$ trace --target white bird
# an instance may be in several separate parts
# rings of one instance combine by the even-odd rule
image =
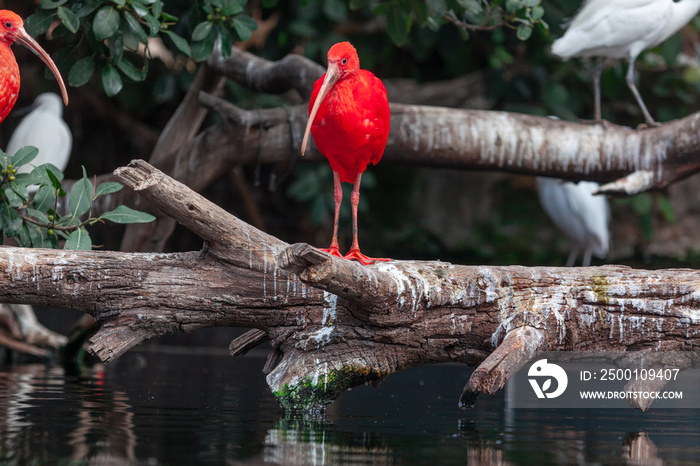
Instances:
[[[46,163],[51,163],[61,171],[65,169],[68,163],[72,147],[72,135],[68,126],[62,118],[63,104],[61,97],[54,93],[42,93],[35,98],[31,112],[22,119],[10,137],[6,151],[10,155],[14,155],[20,148],[31,145],[39,150],[37,157],[30,164],[19,167],[18,172],[30,172],[34,166],[39,166]],[[29,187],[30,192],[36,191],[37,187]]]
[[[625,81],[638,102],[647,124],[654,125],[655,121],[650,115],[634,82],[634,62],[643,50],[656,46],[677,32],[700,11],[700,0],[586,0],[577,14],[570,23],[564,35],[552,44],[552,53],[563,58],[575,57],[600,57],[593,69],[595,108],[595,120],[601,120],[600,94],[600,75],[607,59],[628,59],[629,63]]]
[[[582,266],[590,266],[592,254],[601,259],[607,256],[609,249],[609,207],[607,199],[604,195],[593,195],[599,188],[598,183],[583,181],[576,184],[553,178],[537,177],[536,184],[540,202],[544,210],[556,226],[570,238],[573,243],[573,247],[566,264],[567,268],[573,266],[580,251],[584,250]]]

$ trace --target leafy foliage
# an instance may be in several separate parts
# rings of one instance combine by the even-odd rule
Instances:
[[[422,27],[426,26],[436,32],[446,21],[456,25],[466,39],[470,31],[481,30],[491,30],[502,27],[517,29],[517,37],[522,40],[528,40],[535,25],[540,24],[546,29],[547,25],[543,20],[544,8],[540,6],[541,0],[511,0],[499,1],[477,0],[391,0],[378,3],[373,9],[374,15],[386,17],[387,33],[394,43],[401,46],[407,42],[411,29],[414,23]],[[369,4],[369,0],[350,0],[350,8],[355,9],[363,8]]]
[[[33,37],[47,32],[55,20],[60,25],[53,30],[52,35],[65,43],[65,47],[55,55],[58,65],[69,65],[68,82],[70,86],[81,86],[87,83],[98,70],[104,92],[110,97],[119,94],[123,88],[124,79],[137,82],[145,80],[148,70],[148,61],[143,54],[134,53],[142,47],[149,50],[149,38],[161,37],[174,46],[177,51],[198,61],[206,60],[214,51],[215,44],[219,45],[219,52],[225,57],[229,56],[233,42],[248,39],[257,26],[254,20],[243,13],[246,0],[206,0],[194,3],[187,9],[181,9],[184,20],[163,10],[165,2],[158,0],[40,0],[38,11],[26,19],[25,27]],[[191,32],[188,27],[193,21],[199,21]]]
[[[83,168],[83,177],[75,183],[68,195],[62,187],[63,174],[54,165],[46,164],[35,167],[30,173],[20,173],[18,169],[31,163],[39,152],[35,147],[28,146],[19,150],[12,156],[0,151],[0,165],[2,177],[0,181],[0,226],[4,237],[14,238],[21,247],[60,248],[60,240],[65,240],[63,249],[88,250],[92,249],[92,242],[86,227],[97,222],[110,221],[116,223],[143,223],[155,220],[152,215],[122,206],[94,218],[91,213],[93,203],[101,196],[119,191],[124,186],[115,182],[101,183],[96,189]],[[65,205],[67,200],[67,214],[60,214],[59,204]],[[30,196],[30,190],[35,192],[34,196]]]

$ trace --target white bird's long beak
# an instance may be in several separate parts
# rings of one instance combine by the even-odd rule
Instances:
[[[16,41],[30,50],[42,60],[55,76],[61,90],[64,103],[67,106],[69,101],[66,87],[58,69],[53,61],[46,51],[20,26],[16,34],[15,39]]]
[[[321,104],[332,87],[336,83],[340,76],[340,72],[337,65],[333,63],[330,63],[327,69],[324,80],[315,101],[309,116],[302,143],[301,150],[301,155],[304,155],[307,147],[311,127]]]

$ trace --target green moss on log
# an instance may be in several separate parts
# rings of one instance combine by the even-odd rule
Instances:
[[[377,384],[389,375],[389,371],[381,372],[371,368],[352,366],[348,366],[337,370],[333,370],[325,374],[306,376],[294,384],[285,384],[281,390],[273,392],[275,396],[283,408],[291,410],[318,411],[323,409],[348,388],[366,383]]]

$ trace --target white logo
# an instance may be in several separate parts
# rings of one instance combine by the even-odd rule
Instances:
[[[541,359],[533,364],[528,371],[529,381],[538,398],[555,398],[561,395],[565,390],[568,383],[568,378],[565,371],[559,366],[555,364],[547,362],[547,359]],[[553,378],[557,382],[556,389],[550,392]],[[536,378],[546,378],[543,382],[541,386]]]

